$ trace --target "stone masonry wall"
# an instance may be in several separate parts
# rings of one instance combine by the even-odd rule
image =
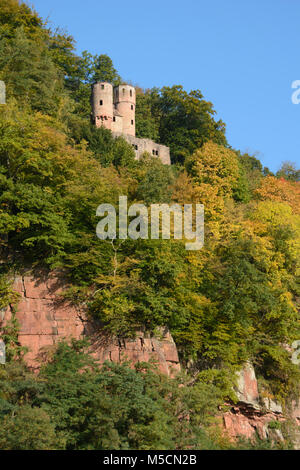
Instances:
[[[114,137],[122,137],[130,144],[134,147],[135,152],[137,161],[139,160],[144,152],[148,152],[151,156],[158,157],[162,162],[162,163],[170,165],[171,164],[170,155],[170,151],[169,147],[155,143],[155,142],[149,139],[143,139],[128,135],[116,132],[112,132]]]

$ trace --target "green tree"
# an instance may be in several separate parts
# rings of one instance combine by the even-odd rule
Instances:
[[[204,100],[203,96],[199,90],[194,90],[189,93],[184,90],[180,85],[171,87],[164,87],[160,89],[152,89],[150,93],[146,95],[144,107],[150,105],[146,103],[151,103],[151,114],[153,117],[153,123],[159,126],[159,142],[170,147],[171,151],[171,155],[173,163],[178,162],[183,163],[185,159],[206,142],[210,140],[222,145],[226,145],[225,126],[223,122],[214,120],[214,116],[215,112],[211,103]],[[137,128],[141,130],[145,128],[149,127],[149,118],[143,118],[143,107],[141,106],[139,112],[137,122]]]
[[[50,115],[56,114],[62,107],[65,107],[67,99],[63,85],[63,76],[54,64],[48,51],[42,41],[28,39],[25,34],[23,29],[19,28],[15,33],[14,37],[10,39],[3,39],[1,42],[0,57],[0,78],[5,81],[7,89],[7,95],[10,100],[13,96],[19,106],[30,106],[35,110],[43,112]]]
[[[152,97],[150,89],[144,92],[140,89],[136,87],[136,136],[139,138],[147,138],[151,139],[156,142],[160,141],[159,140],[159,120],[158,116],[153,114],[152,105]]]
[[[35,11],[23,2],[19,2],[18,0],[0,0],[0,31],[1,39],[6,38],[11,38],[15,36],[15,31],[22,27],[27,37],[34,40],[41,37],[41,32],[44,24],[42,20]]]
[[[0,450],[56,450],[63,449],[63,441],[56,436],[55,427],[48,415],[44,410],[27,405],[18,408],[12,415],[6,415],[2,421],[1,419],[0,436]]]
[[[93,71],[92,82],[98,82],[103,81],[111,83],[114,85],[118,85],[120,83],[121,79],[113,65],[112,59],[106,54],[96,55],[93,62]]]
[[[148,205],[155,203],[167,203],[171,201],[172,188],[172,184],[174,181],[174,174],[171,167],[165,165],[158,159],[145,155],[143,159],[141,159],[141,163],[143,174],[137,188],[137,197],[142,200]]]

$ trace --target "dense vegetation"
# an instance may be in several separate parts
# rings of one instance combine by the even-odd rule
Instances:
[[[226,140],[224,123],[215,120],[213,105],[205,101],[199,89],[188,93],[180,86],[137,91],[137,134],[170,146],[173,165],[168,168],[147,154],[137,163],[132,147],[122,138],[114,140],[108,130],[94,128],[90,123],[90,85],[96,80],[123,81],[107,55],[93,56],[86,51],[79,57],[74,53],[74,40],[60,31],[52,31],[31,9],[15,0],[0,0],[0,77],[7,85],[7,104],[0,107],[0,307],[6,307],[14,295],[8,281],[10,273],[25,266],[63,270],[71,285],[65,294],[74,301],[85,304],[88,312],[102,323],[102,328],[117,336],[131,336],[141,326],[154,333],[161,325],[169,327],[178,347],[183,364],[189,364],[190,372],[197,376],[192,385],[178,388],[178,381],[163,378],[145,366],[132,370],[126,365],[108,364],[99,372],[77,345],[61,345],[55,356],[38,376],[31,375],[17,358],[22,355],[16,339],[16,324],[5,333],[11,359],[0,371],[0,448],[169,448],[191,446],[206,448],[221,445],[209,436],[210,425],[207,420],[230,393],[234,373],[246,359],[252,361],[267,393],[284,402],[298,392],[300,368],[292,363],[286,345],[300,338],[299,311],[300,207],[299,169],[286,162],[275,176],[254,157],[232,149]],[[119,195],[128,195],[128,202],[204,203],[205,209],[205,246],[196,252],[186,252],[183,241],[141,240],[110,243],[101,241],[95,236],[97,206],[105,201],[117,206]],[[189,423],[181,416],[191,415]]]
[[[140,450],[163,449],[231,449],[234,445],[223,436],[216,426],[219,420],[213,416],[217,406],[231,389],[219,370],[212,374],[202,373],[192,385],[186,376],[171,380],[157,372],[154,366],[147,363],[140,363],[133,369],[127,364],[105,363],[101,369],[90,356],[84,353],[85,343],[80,341],[74,341],[70,344],[60,343],[56,351],[48,357],[48,362],[44,364],[38,376],[31,373],[18,361],[9,362],[5,368],[0,369],[0,408],[1,416],[0,439],[0,448],[6,450],[51,450],[55,449],[82,450],[136,449]],[[257,448],[270,448],[270,443],[257,440]],[[249,448],[249,443],[241,441],[234,446],[243,449]]]
[[[18,363],[9,363],[7,367],[1,370],[0,395],[1,416],[0,449],[145,449],[158,448],[163,449],[186,448],[190,446],[214,448],[221,445],[228,445],[225,440],[210,437],[208,432],[204,432],[203,425],[211,426],[212,422],[211,414],[220,399],[220,390],[212,383],[205,383],[200,380],[192,387],[177,387],[184,379],[171,381],[160,375],[148,364],[140,364],[133,370],[126,364],[119,365],[111,363],[107,364],[100,370],[90,357],[82,351],[84,345],[75,341],[70,345],[61,343],[55,354],[41,370],[39,376],[29,373]]]

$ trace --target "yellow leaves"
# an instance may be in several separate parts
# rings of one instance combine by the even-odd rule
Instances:
[[[191,159],[193,164],[193,172],[195,175],[195,181],[199,183],[204,183],[213,186],[217,191],[217,195],[227,196],[231,196],[233,187],[236,185],[239,175],[239,169],[237,155],[231,150],[212,142],[207,142],[202,148],[197,150],[193,155]]]
[[[199,194],[198,187],[194,185],[192,180],[185,171],[180,174],[173,185],[173,189],[172,200],[182,204],[187,203],[185,204],[192,203],[201,203],[201,198],[200,200],[201,195]]]
[[[256,208],[252,217],[254,220],[258,220],[271,225],[274,226],[282,224],[290,223],[297,218],[293,216],[291,205],[290,207],[287,203],[285,203],[274,201],[264,201],[257,204]]]
[[[300,258],[300,216],[293,213],[292,207],[287,203],[272,201],[263,201],[258,204],[250,217],[255,221],[259,221],[260,225],[258,233],[262,236],[266,237],[270,237],[272,231],[282,230],[290,234],[288,239],[285,242],[289,252],[289,255],[295,260],[295,264]],[[281,264],[284,263],[285,256],[281,254]],[[278,251],[276,254],[280,255]],[[278,256],[277,258],[279,262]]]
[[[220,341],[221,342],[227,342],[231,339],[231,335],[230,326],[231,325],[219,324],[217,329],[212,333],[212,337],[215,339]]]
[[[196,267],[198,271],[201,271],[207,263],[210,255],[204,250],[193,251],[189,251],[187,254],[187,258],[192,266]]]
[[[105,288],[109,288],[111,292],[117,292],[128,284],[128,279],[126,276],[114,275],[107,275],[99,274],[95,280],[96,284],[101,286],[101,288],[96,290],[95,294],[96,293]]]
[[[222,220],[224,212],[224,201],[223,197],[220,197],[218,187],[211,185],[207,183],[200,183],[197,188],[198,197],[201,202],[205,207],[205,215],[208,220]]]
[[[219,236],[220,224],[224,222],[224,218],[226,199],[232,197],[233,189],[236,185],[239,177],[239,168],[236,154],[232,151],[224,147],[211,142],[206,142],[200,149],[196,150],[187,165],[191,176],[189,176],[185,173],[181,173],[174,186],[173,199],[179,202],[188,202],[204,204],[205,212],[205,221],[209,225],[209,229],[215,236]]]

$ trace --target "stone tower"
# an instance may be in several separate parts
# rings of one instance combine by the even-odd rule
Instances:
[[[127,135],[135,136],[135,116],[136,98],[135,87],[128,85],[121,85],[114,88],[114,100],[115,107],[118,112],[122,117],[123,125],[123,133]]]
[[[135,121],[136,101],[136,96],[135,87],[128,85],[122,85],[113,87],[110,83],[104,82],[98,82],[92,86],[92,116],[93,122],[96,127],[103,127],[110,130],[114,138],[123,137],[133,147],[137,160],[146,152],[154,157],[158,157],[164,164],[170,164],[170,149],[166,146],[154,142],[150,139],[143,139],[135,137],[136,125]]]
[[[102,126],[108,129],[112,130],[112,125],[114,113],[113,98],[113,88],[111,84],[106,82],[98,82],[93,85],[92,90],[92,111],[94,122],[97,128]]]

